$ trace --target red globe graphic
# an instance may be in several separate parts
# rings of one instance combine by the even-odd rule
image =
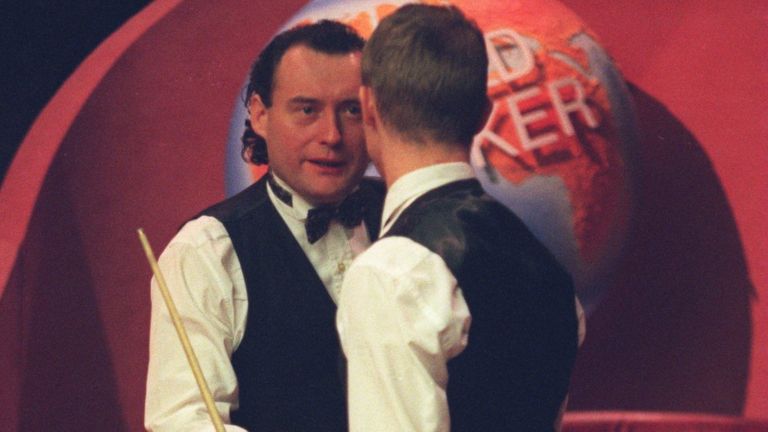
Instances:
[[[476,136],[472,150],[472,163],[486,190],[518,214],[535,234],[572,273],[580,299],[588,312],[596,306],[603,291],[610,286],[610,275],[621,253],[632,211],[631,180],[632,152],[635,145],[636,128],[631,100],[621,75],[595,36],[573,12],[555,0],[485,0],[463,1],[451,1],[478,23],[485,35],[490,64],[488,73],[489,95],[493,102],[493,112],[484,130]],[[325,18],[338,20],[354,26],[365,38],[370,35],[378,22],[406,1],[344,0],[316,0],[305,6],[286,23],[284,28]],[[248,171],[228,166],[228,179],[236,169],[248,178],[235,187],[227,186],[231,194],[263,173],[263,167]],[[230,140],[241,135],[244,112],[234,115]],[[239,142],[230,143],[230,151],[239,154]],[[443,4],[439,0],[422,3]]]

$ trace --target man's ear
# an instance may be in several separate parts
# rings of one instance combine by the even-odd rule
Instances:
[[[254,93],[249,100],[248,107],[249,119],[251,123],[251,126],[256,133],[262,137],[266,136],[266,128],[268,117],[268,111],[259,94]]]
[[[361,106],[363,125],[369,127],[377,130],[379,118],[376,106],[376,100],[371,88],[367,86],[361,86],[359,90],[359,97]]]

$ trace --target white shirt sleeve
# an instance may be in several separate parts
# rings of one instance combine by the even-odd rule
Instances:
[[[216,404],[218,411],[225,423],[229,423],[229,411],[237,407],[237,380],[229,358],[242,338],[247,300],[243,291],[242,273],[228,237],[222,227],[211,218],[202,218],[191,222],[175,237],[160,257],[159,264]],[[150,350],[145,407],[145,427],[151,431],[214,431],[213,426],[159,289],[154,278],[151,284],[151,301]],[[228,425],[227,431],[244,431],[239,427]]]
[[[337,325],[347,361],[350,431],[412,431],[425,432],[450,430],[450,422],[446,393],[448,360],[461,353],[467,345],[470,320],[469,310],[455,279],[441,258],[422,246],[404,237],[390,237],[379,241],[361,255],[348,272],[344,281],[337,316]]]

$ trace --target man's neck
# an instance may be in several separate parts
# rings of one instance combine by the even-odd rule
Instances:
[[[382,153],[381,170],[386,184],[388,188],[399,178],[415,170],[434,165],[453,162],[469,162],[469,153],[468,148],[453,144],[437,142],[416,143],[407,141],[394,139],[386,143],[387,149]]]

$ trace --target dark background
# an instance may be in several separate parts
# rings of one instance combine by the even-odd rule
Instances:
[[[0,7],[0,56],[2,67],[0,79],[0,135],[2,139],[0,147],[0,182],[4,178],[13,156],[36,117],[66,79],[77,67],[102,41],[145,6],[150,1],[122,0],[79,0],[75,1],[27,1],[1,2]]]

